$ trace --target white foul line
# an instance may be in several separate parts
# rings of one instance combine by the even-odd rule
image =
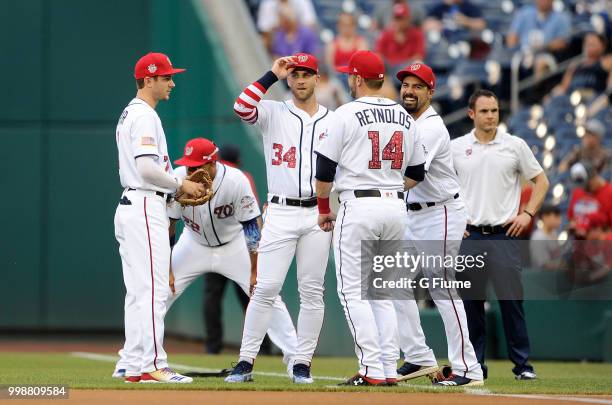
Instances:
[[[73,356],[85,359],[100,361],[111,362],[115,363],[119,358],[116,356],[85,352],[71,352],[70,354]],[[198,372],[218,372],[220,369],[215,369],[205,368],[182,364],[176,363],[169,363],[168,365],[173,368]],[[256,375],[271,377],[289,378],[288,374],[284,373],[254,371],[253,374]],[[313,375],[313,378],[317,379],[333,381],[345,381],[346,378],[335,377],[331,376],[319,376]]]
[[[596,404],[612,405],[612,399],[563,396],[528,394],[505,394],[493,393],[486,389],[465,387],[462,391],[466,394],[470,395],[503,397],[527,399],[563,401],[569,401]],[[110,362],[114,363],[118,360],[117,356],[86,352],[71,352],[70,354],[75,357],[91,360]],[[219,369],[212,369],[193,366],[176,363],[169,363],[170,367],[184,370],[188,370],[196,372],[215,372]],[[409,384],[401,384],[401,386],[406,386],[428,391],[439,390],[439,388],[425,385]],[[284,373],[264,372],[255,372],[252,374],[273,377],[288,378],[288,375]],[[346,381],[346,378],[327,376],[313,376],[313,378],[332,381]],[[326,388],[336,388],[340,389],[343,387],[331,386],[326,386]]]

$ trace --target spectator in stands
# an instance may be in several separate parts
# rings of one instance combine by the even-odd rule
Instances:
[[[404,4],[411,7],[411,11],[412,21],[414,25],[419,26],[425,18],[425,10],[421,8],[419,4],[411,6],[409,5],[407,0],[376,0],[376,6],[372,14],[372,23],[371,30],[378,35],[383,29],[389,25],[393,18],[393,9],[396,4]]]
[[[553,0],[534,0],[535,5],[526,5],[519,9],[515,15],[506,38],[506,43],[509,48],[518,48],[536,55],[534,67],[536,78],[540,77],[548,68],[555,63],[555,58],[561,58],[568,47],[568,42],[571,32],[571,25],[569,16],[564,12],[553,11]]]
[[[400,3],[393,6],[393,20],[381,34],[377,42],[376,50],[384,59],[387,66],[387,72],[394,74],[402,67],[416,61],[424,59],[426,52],[425,38],[422,30],[412,25],[410,7],[406,4]]]
[[[340,13],[337,23],[337,33],[336,38],[327,45],[325,53],[327,65],[331,68],[339,66],[347,66],[351,57],[356,51],[368,49],[368,44],[365,38],[358,34],[357,29],[357,23],[354,15],[349,13]]]
[[[318,39],[317,35],[311,28],[301,24],[299,21],[295,11],[290,3],[280,4],[278,9],[279,25],[274,34],[272,45],[272,50],[273,60],[282,56],[291,55],[301,52],[316,55],[318,50]]]
[[[262,0],[259,6],[257,22],[257,27],[261,34],[264,45],[269,52],[271,52],[272,43],[274,31],[277,29],[280,23],[279,18],[279,9],[285,6],[288,6],[293,9],[301,25],[314,29],[317,24],[317,17],[313,6],[311,0]]]
[[[579,62],[569,67],[565,73],[561,82],[553,91],[553,94],[566,94],[577,89],[587,96],[600,94],[604,93],[611,81],[612,75],[612,54],[606,54],[608,44],[607,37],[591,31],[584,37],[583,44],[583,59]]]
[[[585,239],[588,227],[589,215],[596,213],[601,213],[606,221],[605,226],[608,227],[612,224],[612,184],[608,183],[596,170],[589,162],[580,162],[573,165],[570,171],[572,180],[580,185],[574,189],[570,201],[568,211],[568,218],[570,221],[570,227],[577,239]]]
[[[319,69],[319,81],[316,88],[316,96],[319,103],[331,110],[335,110],[335,109],[349,101],[346,96],[346,93],[342,84],[335,76],[330,76],[328,69],[322,66]]]
[[[606,133],[606,127],[599,120],[591,119],[586,123],[585,132],[580,145],[563,158],[559,165],[559,172],[562,173],[566,171],[576,163],[582,161],[586,161],[600,173],[603,173],[608,167],[612,159],[612,151],[603,147],[601,142]]]
[[[606,248],[610,240],[609,233],[607,233],[608,225],[605,215],[599,212],[595,212],[587,216],[583,224],[584,228],[585,240],[574,243],[574,249],[571,261],[569,267],[569,277],[575,284],[582,285],[591,285],[604,280],[612,270],[612,250]]]
[[[437,31],[443,34],[449,42],[455,42],[459,40],[469,40],[472,47],[471,58],[479,58],[486,55],[490,49],[487,44],[480,39],[479,33],[486,28],[486,22],[483,17],[481,9],[473,4],[468,0],[443,0],[434,5],[430,10],[423,25],[424,32]]]
[[[561,267],[561,247],[558,238],[558,230],[561,224],[561,213],[559,208],[551,204],[544,204],[540,210],[539,215],[539,226],[533,233],[529,245],[530,250],[531,266],[538,269],[551,270],[559,270]]]

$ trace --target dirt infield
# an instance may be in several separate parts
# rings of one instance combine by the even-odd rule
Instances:
[[[184,405],[220,404],[227,405],[260,405],[311,405],[315,404],[336,405],[394,405],[406,403],[424,405],[440,405],[444,404],[463,405],[488,405],[494,402],[498,405],[518,405],[533,404],[544,405],[557,403],[570,404],[598,403],[605,404],[612,404],[612,396],[566,397],[544,396],[488,396],[464,394],[428,393],[414,393],[406,394],[362,392],[350,393],[271,392],[237,391],[230,392],[216,391],[147,391],[107,390],[71,390],[69,401],[62,401],[58,403],[71,403],[99,405],[118,404],[148,405],[173,403]],[[45,403],[58,404],[57,400],[19,400],[19,405],[26,404],[39,405]]]

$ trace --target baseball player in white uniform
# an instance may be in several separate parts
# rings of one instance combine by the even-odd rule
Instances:
[[[414,247],[413,254],[423,254],[431,256],[457,257],[467,219],[467,215],[464,203],[460,196],[459,182],[453,166],[449,134],[441,118],[430,104],[435,90],[435,77],[431,68],[423,63],[413,63],[397,73],[397,78],[402,82],[400,93],[402,105],[416,120],[425,155],[425,180],[409,191],[407,196],[408,222],[405,237]],[[448,347],[448,356],[453,372],[446,380],[436,383],[442,385],[483,385],[482,371],[469,338],[467,320],[463,303],[454,288],[442,288],[440,283],[434,283],[433,278],[455,281],[455,269],[423,267],[423,274],[429,281],[429,291],[443,319]],[[397,313],[400,344],[406,362],[397,370],[402,379],[408,379],[438,371],[434,352],[427,346],[420,321],[418,308],[413,295],[393,301]]]
[[[182,219],[185,225],[184,230],[179,239],[172,249],[170,283],[171,293],[167,298],[167,311],[197,277],[208,272],[219,273],[239,284],[248,296],[255,282],[257,255],[257,247],[260,237],[258,220],[260,213],[258,205],[247,177],[238,169],[218,163],[218,148],[209,139],[196,138],[189,141],[184,148],[184,156],[175,162],[179,166],[174,173],[180,179],[186,178],[187,174],[201,168],[208,171],[213,181],[214,194],[210,201],[197,207],[190,206],[184,207],[174,200],[169,206],[168,215],[172,220],[170,240],[174,240],[175,222]],[[268,331],[273,342],[283,351],[285,361],[288,365],[296,350],[297,340],[294,326],[284,303],[279,296],[274,302],[272,322]],[[126,359],[122,350],[116,369],[124,368]]]
[[[197,138],[186,144],[184,157],[174,162],[181,166],[175,171],[179,178],[186,176],[188,170],[193,171],[203,166],[212,175],[214,195],[211,200],[205,204],[195,207],[182,207],[175,201],[169,211],[170,219],[182,219],[187,226],[172,251],[172,270],[174,278],[173,293],[168,303],[168,308],[196,278],[207,272],[216,272],[239,284],[248,296],[255,283],[257,256],[257,249],[260,237],[258,220],[260,211],[248,179],[240,170],[217,162],[218,149],[210,140]],[[296,332],[290,316],[282,299],[278,295],[274,301],[272,319],[268,332],[271,339],[283,352],[286,364],[294,356],[297,344]]]
[[[125,371],[116,370],[114,375],[124,375],[126,382],[152,382],[185,383],[193,380],[178,374],[168,368],[166,354],[163,348],[164,324],[168,286],[170,259],[170,247],[168,235],[169,222],[167,212],[167,203],[170,195],[179,189],[199,197],[204,191],[203,186],[186,180],[182,182],[174,176],[167,150],[165,135],[155,108],[160,100],[168,100],[171,92],[175,86],[172,75],[185,70],[175,69],[166,55],[158,53],[148,53],[135,64],[135,76],[138,88],[137,95],[122,112],[117,126],[116,137],[119,159],[119,173],[121,184],[124,188],[114,219],[116,238],[119,244],[126,290],[125,307],[125,333],[126,339],[122,354],[125,359]]]
[[[355,344],[355,351],[359,361],[359,372],[342,385],[396,385],[396,371],[398,354],[397,327],[393,304],[390,300],[367,300],[362,298],[362,261],[374,258],[362,257],[362,241],[400,241],[404,237],[406,222],[406,208],[404,202],[404,190],[412,187],[424,178],[424,158],[413,118],[396,102],[378,95],[384,81],[384,65],[380,57],[369,51],[358,51],[351,58],[348,66],[340,67],[339,71],[348,73],[351,95],[357,99],[338,108],[336,124],[316,150],[318,154],[316,180],[320,227],[328,232],[334,229],[334,246],[338,292]],[[329,208],[329,196],[333,181],[339,194],[340,206],[337,220]],[[386,253],[383,247],[371,254]]]
[[[249,86],[239,95],[234,106],[235,113],[245,122],[256,126],[262,131],[266,164],[268,188],[268,206],[264,216],[264,225],[258,251],[257,284],[246,312],[239,362],[227,378],[226,382],[242,382],[252,380],[253,364],[270,321],[274,299],[278,296],[292,260],[296,256],[300,310],[297,325],[297,347],[293,368],[293,383],[312,383],[311,362],[317,343],[324,316],[323,286],[332,236],[322,231],[317,225],[317,214],[314,181],[316,158],[314,151],[326,134],[335,114],[317,103],[314,93],[318,78],[318,62],[314,56],[306,54],[292,56],[279,58],[264,76]],[[286,79],[292,93],[293,99],[281,102],[261,100],[269,87],[277,81]]]

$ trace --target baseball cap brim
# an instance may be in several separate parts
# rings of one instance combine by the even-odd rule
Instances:
[[[342,73],[350,73],[350,70],[348,65],[346,66],[339,66],[335,67],[336,71]]]
[[[158,75],[173,75],[179,73],[185,72],[186,70],[187,69],[179,68],[173,68],[171,70],[159,73]]]
[[[304,65],[296,63],[289,68],[294,70],[297,69],[303,69],[308,70],[315,73],[316,74],[318,74],[318,70],[315,69],[311,66]]]
[[[203,165],[210,162],[208,161],[199,161],[193,160],[187,157],[183,157],[173,162],[177,165],[189,167],[198,167]]]
[[[425,79],[418,74],[417,73],[405,71],[401,71],[396,74],[396,78],[401,82],[408,76],[412,76],[416,77],[422,81],[427,87],[431,89],[432,87]]]
[[[150,77],[163,76],[172,75],[184,72],[187,70],[183,68],[175,68],[165,71],[159,70],[157,71],[153,74],[148,74],[141,77],[136,77],[137,79],[141,79],[145,77]]]

